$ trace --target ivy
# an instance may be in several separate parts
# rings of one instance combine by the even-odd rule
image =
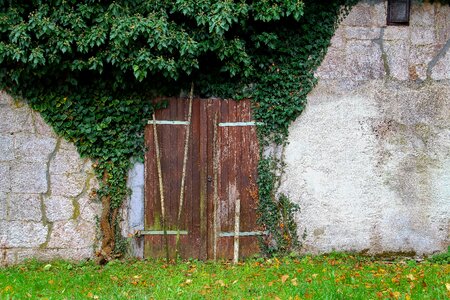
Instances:
[[[269,239],[262,240],[262,249],[268,254],[290,251],[298,240],[293,215],[296,209],[286,197],[277,193],[279,179],[283,172],[282,157],[264,155],[267,147],[275,145],[281,148],[285,145],[289,126],[302,112],[306,104],[306,97],[317,82],[314,73],[324,57],[334,31],[356,0],[257,0],[253,1],[241,0],[133,0],[113,1],[79,0],[23,1],[0,0],[0,88],[27,100],[59,134],[75,144],[81,156],[92,158],[100,185],[97,195],[104,205],[100,224],[103,234],[101,258],[108,260],[119,251],[117,212],[128,192],[126,185],[127,172],[135,159],[142,159],[144,150],[143,128],[155,109],[149,100],[159,95],[168,96],[179,95],[180,90],[187,90],[189,82],[195,82],[197,92],[204,97],[214,96],[238,99],[252,98],[255,118],[265,124],[257,129],[262,152],[259,167],[259,224],[269,232]]]
[[[143,158],[143,129],[154,109],[149,100],[156,95],[169,96],[186,87],[184,83],[194,81],[201,95],[253,99],[255,106],[255,118],[265,124],[258,129],[262,147],[274,142],[281,145],[285,142],[289,125],[302,111],[306,102],[306,96],[315,84],[314,70],[320,64],[340,16],[351,1],[332,1],[267,0],[253,1],[195,1],[191,0],[161,1],[128,0],[119,2],[59,0],[36,2],[0,1],[0,75],[2,87],[12,94],[25,98],[59,134],[75,144],[80,154],[93,160],[100,187],[96,193],[104,206],[100,224],[103,235],[101,258],[108,260],[118,252],[118,210],[127,194],[126,177],[133,160]],[[297,239],[292,218],[295,208],[284,195],[277,198],[275,181],[278,177],[280,162],[270,157],[262,157],[259,167],[259,223],[270,232],[262,247],[267,254],[291,249]]]

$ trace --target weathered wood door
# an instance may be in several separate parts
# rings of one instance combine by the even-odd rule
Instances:
[[[166,243],[172,259],[175,257],[176,241],[179,237],[178,255],[185,258],[211,259],[236,257],[236,250],[241,258],[258,252],[257,235],[261,234],[256,224],[257,190],[256,184],[257,166],[259,155],[255,124],[252,120],[250,102],[246,100],[237,102],[232,100],[206,99],[193,99],[192,104],[192,120],[188,124],[189,99],[170,99],[168,108],[156,112],[155,117],[156,121],[150,120],[145,131],[145,142],[148,150],[145,157],[145,229],[142,233],[145,237],[145,257],[166,257]],[[184,181],[184,197],[180,198],[186,134],[190,126]],[[159,153],[160,172],[158,172],[157,149]],[[162,211],[161,190],[164,197],[164,208]],[[162,220],[165,220],[165,235]],[[184,203],[180,212],[180,202]]]

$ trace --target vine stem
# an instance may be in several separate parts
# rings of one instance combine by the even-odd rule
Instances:
[[[188,122],[185,139],[184,149],[184,153],[182,171],[182,175],[180,187],[180,195],[178,212],[177,221],[177,228],[176,245],[175,250],[176,248],[176,254],[175,258],[177,261],[178,255],[179,246],[180,230],[180,225],[182,209],[183,209],[184,197],[185,184],[186,172],[187,161],[189,148],[189,143],[190,133],[192,114],[193,92],[194,88],[194,84],[192,81],[189,99],[189,106],[187,122]]]
[[[166,228],[165,211],[164,190],[163,183],[163,177],[161,167],[161,161],[159,145],[156,124],[156,120],[155,113],[153,113],[153,129],[155,146],[157,163],[157,167],[159,184],[160,200],[161,206],[162,224],[164,236],[166,257],[167,263],[169,263],[169,249],[167,232]]]

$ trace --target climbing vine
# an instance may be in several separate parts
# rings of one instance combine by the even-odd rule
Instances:
[[[100,185],[96,195],[104,206],[100,224],[103,236],[100,258],[106,261],[119,254],[118,210],[128,192],[126,185],[127,172],[134,160],[142,159],[144,151],[143,129],[154,110],[150,100],[158,95],[169,96],[188,90],[191,82],[195,83],[197,93],[204,97],[215,96],[238,99],[252,98],[255,119],[263,123],[258,129],[261,148],[259,168],[259,223],[270,234],[262,240],[262,250],[268,254],[291,251],[298,241],[293,214],[298,208],[284,195],[276,193],[283,170],[282,155],[266,155],[267,148],[281,148],[285,145],[289,126],[300,114],[306,105],[306,97],[316,83],[314,73],[324,57],[331,38],[338,24],[358,0],[254,0],[175,0],[131,0],[117,1],[79,0],[25,1],[0,0],[0,88],[29,102],[59,134],[75,144],[81,155],[92,159]]]

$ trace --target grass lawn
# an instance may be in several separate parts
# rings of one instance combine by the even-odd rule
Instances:
[[[439,264],[426,261],[419,263],[408,260],[399,260],[391,262],[376,261],[366,257],[341,254],[332,254],[326,256],[273,259],[268,260],[254,259],[235,265],[224,262],[209,262],[187,261],[176,264],[167,264],[163,261],[148,260],[144,261],[114,261],[103,267],[90,262],[76,263],[61,261],[42,263],[32,261],[19,265],[0,269],[0,299],[176,299],[450,299],[450,266],[444,262]]]

